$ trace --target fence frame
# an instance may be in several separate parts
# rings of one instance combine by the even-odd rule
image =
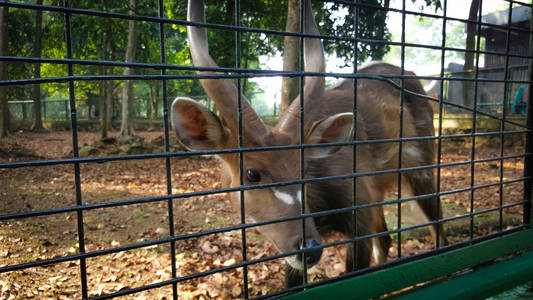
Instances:
[[[393,233],[398,235],[399,259],[378,266],[356,271],[324,281],[307,283],[306,276],[304,285],[263,296],[256,299],[284,296],[290,292],[297,292],[286,299],[303,299],[309,297],[330,297],[334,295],[344,298],[375,297],[490,262],[497,258],[524,252],[509,261],[480,269],[474,272],[486,272],[533,263],[532,252],[526,251],[533,246],[532,212],[533,138],[533,105],[528,105],[527,125],[507,120],[505,112],[499,117],[471,108],[424,96],[429,101],[436,101],[439,105],[439,134],[434,137],[401,137],[390,140],[375,140],[325,144],[246,148],[242,148],[242,124],[239,125],[239,149],[181,152],[170,152],[169,139],[169,106],[166,83],[172,79],[232,78],[238,81],[245,78],[272,76],[325,76],[359,79],[372,79],[384,81],[401,90],[402,99],[408,91],[403,89],[403,81],[414,77],[403,73],[399,76],[323,73],[268,71],[242,69],[239,64],[234,68],[206,68],[169,65],[165,59],[164,24],[204,26],[210,28],[236,30],[238,41],[242,32],[298,36],[302,41],[306,37],[349,41],[355,44],[370,41],[358,38],[356,25],[355,37],[336,37],[240,27],[240,1],[236,0],[236,26],[213,24],[202,24],[165,18],[163,0],[158,0],[158,17],[153,17],[71,8],[69,0],[64,0],[64,6],[38,5],[14,2],[0,2],[0,7],[7,7],[63,13],[65,17],[66,41],[66,59],[33,58],[13,56],[0,56],[0,62],[40,62],[68,65],[68,76],[51,78],[31,78],[0,81],[0,86],[25,85],[52,82],[68,82],[73,151],[73,158],[66,159],[0,163],[0,169],[11,169],[62,164],[72,165],[75,180],[76,204],[69,207],[0,215],[0,222],[68,212],[76,212],[79,253],[45,260],[0,267],[0,274],[67,261],[80,261],[81,296],[88,300],[87,271],[86,260],[90,258],[153,245],[169,244],[171,249],[172,279],[90,299],[105,299],[131,294],[164,286],[172,286],[174,300],[178,298],[178,284],[183,281],[237,268],[244,269],[244,297],[249,299],[247,269],[249,265],[302,253],[302,250],[251,260],[247,259],[246,247],[242,247],[243,262],[182,277],[176,276],[176,241],[239,229],[244,233],[246,229],[276,223],[309,218],[370,207],[394,204],[398,206],[398,229],[372,235],[349,238],[343,241],[322,245],[318,248],[341,245]],[[176,199],[227,192],[239,192],[243,200],[245,190],[315,182],[334,179],[348,179],[390,173],[398,174],[415,170],[438,169],[437,181],[440,186],[440,169],[448,166],[471,165],[472,169],[477,162],[501,162],[499,182],[476,186],[473,180],[468,188],[442,192],[438,189],[436,194],[411,197],[401,197],[401,180],[399,180],[399,199],[372,204],[361,205],[354,202],[351,207],[322,212],[306,213],[294,217],[246,224],[244,213],[244,200],[241,201],[241,224],[234,226],[192,234],[178,235],[174,232],[173,203]],[[401,148],[403,141],[432,140],[438,142],[438,160],[436,164],[412,168],[399,168],[392,170],[298,180],[288,182],[224,188],[200,192],[173,194],[170,158],[235,153],[240,155],[241,177],[242,184],[242,158],[245,153],[254,151],[300,149],[303,163],[304,150],[312,147],[351,146],[362,144],[397,142]],[[79,158],[78,125],[74,82],[86,80],[160,80],[163,86],[165,153],[157,154]],[[72,59],[71,15],[87,15],[159,23],[161,63],[154,64]],[[83,203],[80,176],[80,165],[85,164],[151,158],[165,158],[167,195],[93,204]],[[93,209],[155,202],[166,202],[168,207],[170,237],[97,251],[85,251],[84,212]],[[523,225],[511,230],[500,228],[498,232],[480,237],[471,236],[467,241],[447,246],[437,244],[436,249],[413,256],[401,257],[401,233],[412,229],[469,217],[472,229],[474,216],[489,212],[498,211],[515,206],[523,206]],[[500,186],[500,206],[474,212],[472,205],[469,214],[408,227],[401,227],[401,205],[406,202],[470,190],[472,203],[474,190],[491,186]],[[442,65],[446,51],[474,52],[478,63],[480,54],[503,54],[480,50],[479,39],[475,50],[445,47],[446,21],[473,22],[451,17],[407,11],[403,0],[403,9],[388,9],[402,14],[402,42],[372,41],[402,47],[402,71],[405,63],[405,46],[442,50]],[[481,136],[499,136],[501,142],[500,157],[488,159],[475,159],[475,148],[472,142],[472,159],[468,161],[441,163],[442,140],[468,136],[474,139]],[[484,133],[474,131],[469,134],[442,135],[442,114],[445,103],[473,113],[474,124],[478,114],[501,121],[500,131]],[[425,16],[443,20],[442,46],[419,45],[405,42],[405,15]],[[530,88],[533,81],[533,56],[511,55],[507,44],[506,75],[504,81],[477,78],[479,62],[476,66],[475,79],[453,79],[472,82],[476,85],[480,82],[502,82],[507,86],[513,83],[528,84]],[[160,69],[160,75],[74,75],[74,65],[96,65]],[[509,60],[512,56],[530,59],[530,80],[510,80],[507,73]],[[513,134],[526,134],[525,154],[504,156],[503,151],[504,136]],[[506,205],[501,202],[503,184],[524,182],[524,201]],[[524,158],[524,177],[514,180],[503,180],[503,161],[515,158]],[[471,292],[477,295],[486,295],[506,289],[520,282],[498,279],[471,288]],[[166,70],[210,71],[225,72],[228,75],[167,75]],[[524,281],[533,279],[532,269],[510,268],[514,270],[513,277]],[[481,23],[480,12],[476,25],[500,27],[510,35],[512,30],[525,30],[521,28]],[[384,9],[355,1],[331,1],[363,8]],[[446,286],[464,284],[470,278],[465,275],[448,282]],[[416,292],[436,293],[446,285],[437,285]],[[451,79],[444,76],[442,67],[440,77],[415,76],[420,79],[435,79],[443,81]],[[506,124],[518,126],[520,130],[504,131]],[[520,1],[506,0],[511,5],[532,5]],[[236,55],[241,58],[240,43],[236,42]],[[246,233],[242,234],[242,243],[246,246]],[[401,79],[401,84],[395,84],[391,79]],[[529,103],[533,103],[533,96],[529,93]],[[443,0],[445,12],[448,0]],[[489,283],[494,288],[487,290]],[[513,17],[509,10],[509,21]],[[354,17],[357,24],[358,13]],[[533,36],[531,28],[528,33]]]

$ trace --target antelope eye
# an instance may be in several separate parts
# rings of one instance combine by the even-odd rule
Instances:
[[[261,179],[261,177],[258,171],[253,169],[249,169],[246,171],[246,175],[249,182],[259,182]]]

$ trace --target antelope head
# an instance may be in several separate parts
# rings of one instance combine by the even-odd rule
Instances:
[[[306,77],[303,91],[304,111],[304,140],[300,142],[300,96],[296,99],[283,115],[275,127],[269,127],[264,124],[245,97],[240,94],[242,117],[242,147],[260,147],[311,143],[344,141],[351,138],[352,114],[341,114],[324,118],[320,117],[320,106],[324,92],[324,77]],[[200,79],[201,84],[209,97],[214,101],[222,117],[223,121],[210,111],[193,100],[178,97],[171,106],[172,125],[181,143],[191,150],[234,149],[238,148],[238,105],[239,97],[236,86],[227,78],[213,79]],[[257,222],[297,216],[302,213],[302,202],[306,198],[300,184],[245,190],[244,195],[245,215],[248,221]],[[292,150],[248,152],[243,152],[243,185],[252,185],[291,181],[301,179],[301,158],[299,149]],[[320,246],[321,240],[313,220],[308,217],[305,221],[305,240],[302,234],[303,230],[301,220],[280,222],[258,227],[259,231],[264,235],[283,253],[291,252],[300,249]],[[209,54],[207,37],[205,28],[194,26],[188,26],[188,37],[194,66],[215,68],[217,65]],[[315,38],[304,38],[305,60],[305,72],[325,72],[325,63],[322,42]],[[229,176],[228,184],[232,187],[240,187],[239,154],[224,154],[220,155]],[[188,0],[188,21],[205,23],[204,0]],[[310,0],[305,0],[304,32],[310,34],[319,34],[312,12]],[[304,151],[306,160],[326,157],[336,151],[333,147],[308,149]],[[318,263],[322,252],[321,248],[308,251],[305,256],[308,266]],[[286,257],[288,262],[293,268],[303,269],[303,254]],[[233,193],[232,199],[236,207],[240,207],[240,193]],[[198,74],[221,74],[215,72],[199,71]]]

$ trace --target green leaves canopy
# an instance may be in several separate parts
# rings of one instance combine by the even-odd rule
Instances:
[[[123,61],[127,40],[127,20],[73,14],[71,18],[73,57],[79,59]],[[358,32],[361,39],[358,45],[358,52],[353,51],[354,42],[335,39],[324,39],[324,45],[327,52],[343,58],[348,65],[352,62],[356,52],[358,61],[363,61],[368,58],[379,59],[390,49],[381,43],[369,43],[368,40],[388,40],[390,36],[385,24],[386,18],[386,11],[371,6],[388,7],[390,0],[358,0],[366,6],[359,9]],[[283,31],[286,23],[287,9],[287,0],[259,0],[255,1],[241,1],[241,26],[269,29]],[[336,37],[353,37],[355,30],[354,8],[340,3],[313,1],[314,8],[321,34]],[[268,34],[243,32],[241,38],[241,67],[261,68],[258,58],[263,55],[282,54],[283,36]],[[35,26],[33,10],[17,9],[11,8],[9,20],[10,39],[9,50],[11,55],[20,56],[31,56]],[[66,58],[64,14],[46,11],[43,15],[43,57],[58,58]],[[186,36],[186,26],[165,24],[166,63],[178,65],[191,65]],[[159,36],[159,23],[138,22],[137,62],[160,63]],[[211,54],[221,66],[232,67],[236,65],[236,33],[231,30],[219,30],[209,29],[209,36]],[[207,21],[211,23],[235,25],[235,0],[222,1],[216,0],[207,0]],[[127,1],[115,0],[81,0],[75,2],[76,8],[110,12],[128,13]],[[203,93],[196,80],[170,80],[168,86],[168,95],[199,94]],[[178,0],[164,0],[167,18],[186,19],[186,1]],[[98,95],[98,82],[94,81],[76,82],[76,93],[78,98],[85,98]],[[25,63],[10,63],[10,78],[31,78],[33,65]],[[140,0],[136,13],[140,15],[158,16],[157,0]],[[42,64],[42,77],[65,76],[67,66],[63,65]],[[67,96],[64,83],[43,84],[44,97],[57,96]],[[76,75],[90,75],[103,74],[102,66],[76,66],[74,70]],[[10,90],[10,99],[28,99],[29,88],[24,87]],[[134,70],[138,74],[160,74],[158,69],[143,68]],[[437,10],[440,6],[440,0],[419,0],[422,5],[433,5]],[[118,67],[108,67],[107,74],[123,74],[123,69]],[[161,81],[149,81],[138,84],[160,88]],[[44,0],[44,5],[63,5],[61,0]],[[147,88],[139,87],[139,94],[146,95]],[[184,71],[168,71],[168,73],[188,73]],[[117,88],[121,82],[115,82]]]

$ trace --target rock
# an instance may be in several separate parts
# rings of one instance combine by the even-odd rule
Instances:
[[[158,136],[158,137],[152,140],[151,143],[152,145],[157,146],[164,147],[165,141],[164,142],[164,137],[162,136]]]
[[[169,138],[169,144],[170,146],[174,146],[179,145],[179,143],[176,139],[172,138]]]
[[[131,154],[138,154],[151,153],[153,149],[153,145],[149,143],[143,141],[141,142],[137,142],[132,145]]]
[[[92,146],[85,146],[79,149],[79,157],[90,157],[88,156],[98,153],[97,148],[96,148]]]
[[[187,149],[180,144],[178,142],[178,144],[171,146],[170,145],[170,150],[173,152],[184,152],[189,150]]]
[[[124,145],[120,147],[119,146],[120,153],[121,155],[125,154],[129,154],[131,150],[131,146],[129,145]]]
[[[120,150],[117,148],[110,150],[108,152],[109,155],[116,155],[120,154]]]
[[[125,144],[120,147],[119,146],[120,153],[118,154],[123,155],[131,155],[140,154],[153,153],[153,151],[155,147],[150,143],[146,142],[142,139],[136,139],[130,144]]]
[[[104,142],[102,141],[97,141],[95,142],[91,145],[95,148],[102,148],[104,146]]]
[[[154,147],[152,151],[152,153],[162,153],[166,150],[164,150],[164,146],[156,146],[158,147]]]
[[[130,137],[124,137],[120,136],[119,138],[118,136],[118,142],[121,144],[130,144],[134,142],[135,140],[136,142],[136,138]]]

